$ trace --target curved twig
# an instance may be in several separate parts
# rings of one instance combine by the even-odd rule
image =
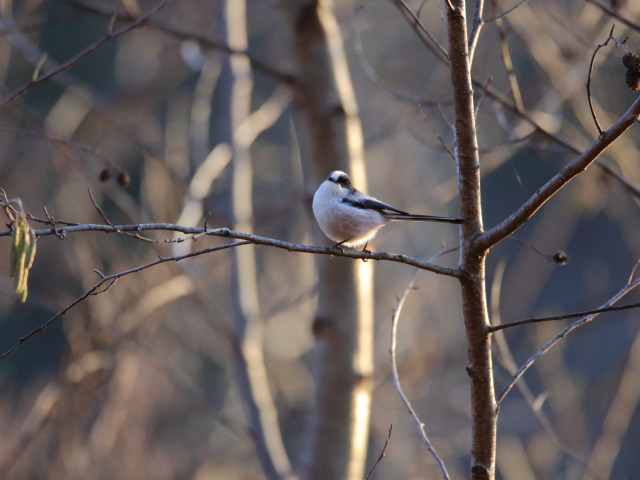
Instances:
[[[589,66],[586,86],[588,103],[589,105],[590,111],[599,134],[599,135],[603,135],[603,131],[597,118],[597,116],[593,105],[591,91],[591,84],[594,61],[597,54],[600,49],[608,45],[609,41],[613,38],[613,32],[616,25],[612,25],[608,38],[604,42],[597,45],[592,55]]]
[[[97,271],[96,272],[101,279],[80,296],[57,313],[44,323],[24,336],[18,338],[14,346],[0,355],[0,359],[6,358],[12,354],[33,336],[43,332],[53,323],[77,305],[88,299],[91,295],[98,295],[107,291],[122,277],[144,270],[163,263],[174,261],[178,261],[216,251],[248,244],[252,242],[246,241],[240,241],[204,249],[184,255],[171,257],[160,257],[158,260],[110,275],[105,275]]]
[[[391,338],[389,351],[391,358],[392,371],[395,388],[417,427],[421,440],[435,460],[443,476],[443,480],[449,480],[450,478],[445,465],[441,458],[435,450],[426,433],[424,424],[415,411],[411,403],[401,387],[397,365],[396,356],[396,345],[398,321],[405,301],[409,293],[413,288],[414,283],[421,270],[416,270],[398,300],[393,312],[391,322]]]

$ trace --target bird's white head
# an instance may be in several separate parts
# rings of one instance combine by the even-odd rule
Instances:
[[[316,201],[325,201],[323,202],[331,201],[336,198],[344,198],[347,194],[351,192],[354,188],[348,175],[344,172],[338,170],[331,172],[324,182],[320,186],[316,194]]]
[[[342,171],[337,170],[330,173],[327,179],[327,181],[338,185],[344,188],[353,188],[350,178],[346,173]]]

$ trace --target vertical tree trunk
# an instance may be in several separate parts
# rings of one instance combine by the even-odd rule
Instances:
[[[315,343],[313,360],[316,394],[308,425],[308,437],[301,475],[306,479],[359,480],[363,478],[367,450],[371,396],[371,378],[373,367],[373,264],[338,258],[318,257],[319,277],[319,305],[313,325]],[[294,41],[298,70],[296,86],[296,98],[305,126],[314,189],[335,169],[349,171],[357,185],[366,189],[362,134],[357,106],[344,53],[342,37],[329,0],[296,2],[289,13],[293,23]],[[321,235],[316,235],[317,243],[325,244],[329,241]]]
[[[468,372],[470,379],[472,430],[472,455],[471,478],[475,480],[493,479],[495,475],[497,408],[493,384],[491,348],[491,338],[486,301],[485,278],[485,262],[487,251],[474,242],[483,231],[481,206],[480,173],[473,95],[469,61],[464,0],[452,0],[454,8],[448,10],[449,53],[455,112],[455,142],[462,216],[466,220],[462,226],[461,267],[465,274],[461,279],[462,304],[467,341],[468,361]]]

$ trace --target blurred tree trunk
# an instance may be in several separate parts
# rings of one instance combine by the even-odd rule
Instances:
[[[276,410],[270,390],[263,352],[263,326],[259,305],[255,250],[254,244],[232,250],[232,294],[235,316],[236,340],[235,361],[239,389],[247,414],[250,430],[254,439],[257,453],[266,477],[271,480],[294,479],[292,469],[283,443]],[[238,133],[240,125],[251,113],[252,79],[250,62],[246,56],[236,55],[230,57],[224,77],[228,80],[229,96],[230,141],[232,148],[232,192],[231,204],[234,229],[249,233],[253,233],[253,173],[250,154],[250,140]],[[225,23],[228,46],[240,50],[246,50],[248,45],[246,25],[246,0],[225,0]]]
[[[318,257],[319,279],[319,303],[313,325],[315,341],[313,364],[316,389],[314,405],[310,415],[301,476],[306,479],[363,479],[367,451],[371,397],[371,377],[373,369],[373,268],[372,264],[340,258]],[[287,14],[292,22],[294,48],[297,63],[296,101],[302,116],[310,170],[308,190],[313,191],[333,170],[340,169],[350,173],[356,185],[366,189],[362,134],[356,101],[344,52],[342,37],[329,0],[286,2]],[[316,242],[327,245],[328,240],[317,231]]]

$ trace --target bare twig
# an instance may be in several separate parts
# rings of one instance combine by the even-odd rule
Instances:
[[[203,235],[244,240],[253,244],[270,246],[294,252],[299,252],[360,259],[396,262],[414,266],[420,269],[447,276],[458,277],[462,275],[459,269],[441,266],[401,254],[397,254],[385,252],[377,252],[346,250],[340,250],[339,248],[312,246],[293,243],[271,238],[234,231],[227,228],[205,229],[201,227],[188,227],[165,223],[152,223],[148,224],[115,225],[89,224],[71,225],[57,228],[57,232],[63,235],[86,231],[99,231],[109,233],[116,233],[150,231],[166,231],[179,232],[197,237]],[[33,229],[37,236],[45,236],[53,234],[52,229]],[[0,237],[12,235],[10,230],[0,231]]]
[[[400,381],[397,364],[396,357],[397,331],[399,318],[405,301],[409,293],[412,289],[420,270],[416,270],[398,300],[391,319],[391,332],[390,351],[392,371],[395,388],[417,427],[421,439],[424,444],[437,463],[444,479],[449,480],[450,478],[445,465],[441,458],[435,450],[426,433],[424,424],[415,411],[411,403],[402,388]]]
[[[472,77],[472,82],[473,86],[481,89],[486,89],[485,95],[503,107],[534,128],[536,132],[551,142],[564,148],[578,155],[581,155],[581,149],[562,137],[545,129],[539,122],[526,112],[521,110],[511,102],[499,91],[495,88],[485,85],[487,81]],[[597,159],[597,164],[608,174],[623,184],[625,188],[637,198],[640,198],[640,187],[621,174],[614,171],[605,164],[601,159]],[[502,18],[510,13],[516,8],[524,4],[528,0],[522,0],[499,16],[483,21],[486,23]],[[412,17],[406,13],[401,9],[406,19],[414,29],[415,32],[424,40],[423,33],[416,26]],[[450,64],[448,56],[436,55],[436,57],[449,67]],[[427,46],[433,51],[433,47],[426,41]],[[412,102],[417,103],[414,99]]]
[[[97,41],[85,48],[80,52],[56,68],[34,78],[29,82],[20,87],[0,101],[0,109],[4,107],[35,86],[40,84],[60,73],[70,69],[82,59],[115,38],[127,33],[132,30],[145,24],[148,19],[169,4],[173,0],[162,0],[130,23],[116,30],[108,31]]]
[[[97,203],[95,199],[91,190],[92,189],[88,189],[88,194],[90,198],[92,204],[107,225],[114,227],[113,223],[109,220],[104,212],[101,208]]]
[[[617,10],[599,0],[586,0],[586,1],[595,5],[605,12],[609,15],[615,18],[630,27],[640,32],[640,23],[634,21],[627,17],[623,15]]]
[[[102,209],[97,203],[90,188],[89,188],[88,192],[91,202],[94,207],[107,225],[116,228],[112,222],[108,218]],[[130,237],[138,239],[146,242],[153,243],[159,243],[158,241],[142,236],[137,233],[133,234],[127,232],[115,231],[118,233],[122,233]],[[58,238],[64,238],[60,234],[56,234],[60,237]]]
[[[488,19],[483,20],[485,24],[486,23],[494,22],[507,16],[518,8],[525,4],[529,0],[520,0],[520,1],[508,9],[493,17]]]
[[[149,19],[145,24],[150,28],[167,34],[179,39],[193,41],[205,49],[218,51],[232,55],[241,55],[246,57],[250,62],[252,67],[270,76],[290,85],[294,83],[294,79],[293,75],[283,72],[273,67],[272,63],[255,58],[246,51],[232,48],[228,45],[214,40],[197,32],[184,29],[179,26],[168,23],[162,19]],[[96,2],[83,1],[77,0],[65,0],[69,3],[80,9],[96,14],[113,18],[118,20],[131,21],[133,19],[130,13],[124,9],[115,9],[111,6],[107,7]]]
[[[547,352],[567,335],[579,327],[591,322],[600,312],[595,313],[588,313],[584,316],[568,325],[563,329],[536,352],[520,367],[500,393],[497,398],[498,405],[500,404],[516,383],[522,376],[535,362],[538,358]],[[640,285],[640,278],[634,281],[630,281],[608,301],[603,305],[602,309],[610,307],[617,301],[625,295]]]
[[[516,384],[519,391],[527,403],[532,412],[557,448],[567,456],[588,470],[595,479],[600,480],[605,480],[588,466],[588,462],[575,452],[570,449],[562,442],[556,429],[549,418],[541,407],[540,396],[535,396],[526,381],[523,379]],[[501,261],[498,265],[494,274],[494,279],[491,290],[490,302],[491,306],[491,317],[495,324],[500,324],[500,311],[499,307],[500,299],[500,292],[505,269],[505,262]],[[504,332],[500,332],[494,336],[496,345],[500,354],[501,363],[512,376],[517,370],[517,366],[512,353],[505,339]]]
[[[507,35],[506,35],[502,18],[496,18],[496,28],[498,32],[500,41],[500,48],[501,58],[504,66],[515,108],[520,112],[524,111],[524,106],[517,78],[514,69],[508,44],[506,39]],[[493,8],[495,12],[498,7],[497,0],[493,0]]]
[[[96,272],[101,279],[76,299],[50,318],[44,323],[24,336],[19,338],[14,346],[0,355],[0,359],[6,358],[12,354],[32,337],[37,334],[42,333],[53,323],[79,304],[86,300],[93,295],[98,295],[110,289],[120,278],[155,266],[167,262],[177,262],[189,258],[225,249],[249,244],[249,241],[241,241],[208,248],[180,256],[166,257],[160,257],[158,260],[110,275],[105,275],[97,271]]]
[[[591,163],[595,161],[602,152],[638,121],[640,114],[640,96],[634,102],[620,119],[610,128],[599,136],[592,145],[564,167],[545,184],[534,193],[520,208],[504,221],[478,237],[477,241],[483,248],[489,248],[508,237],[524,224],[534,213],[554,195],[575,177],[584,171]]]
[[[612,25],[608,38],[604,42],[597,45],[592,55],[589,66],[586,86],[588,103],[595,124],[598,130],[599,135],[603,135],[603,131],[597,118],[593,105],[591,91],[591,84],[593,68],[594,62],[596,55],[600,49],[608,45],[609,41],[613,39],[613,32],[616,25]]]
[[[386,450],[391,438],[391,436],[393,425],[390,425],[386,439],[384,445],[378,458],[373,466],[367,475],[366,474],[365,480],[369,480],[373,474],[375,470],[385,456],[386,454]]]
[[[46,205],[43,209],[43,210],[48,221],[52,228],[52,233],[61,239],[64,239],[64,234],[61,233],[57,231],[56,226],[56,220],[52,217],[48,211]]]
[[[492,326],[488,330],[493,332],[517,326],[529,324],[563,320],[565,319],[582,317],[586,316],[615,311],[619,311],[632,309],[640,307],[640,302],[624,305],[603,307],[591,310],[548,316],[530,318]]]
[[[484,6],[484,0],[475,0],[474,16],[473,25],[471,32],[469,36],[469,43],[468,47],[469,55],[469,63],[473,64],[474,55],[480,35],[485,23],[482,19],[483,12]]]
[[[547,261],[555,263],[561,265],[565,265],[569,263],[569,256],[565,252],[559,251],[551,255],[547,254],[536,247],[527,242],[512,235],[509,239],[529,249]]]
[[[447,51],[431,33],[404,1],[405,0],[392,0],[394,4],[398,7],[403,15],[414,29],[414,30],[425,43],[426,46],[439,58],[447,62],[449,61]],[[449,8],[453,10],[452,6],[448,0]]]

